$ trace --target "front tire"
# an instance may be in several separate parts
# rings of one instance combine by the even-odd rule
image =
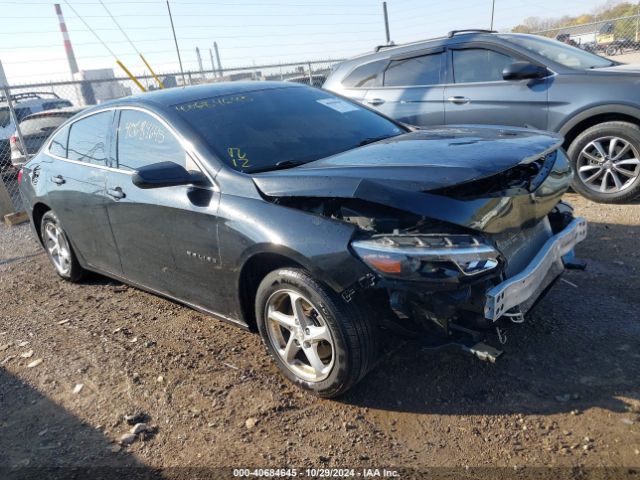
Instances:
[[[282,268],[268,274],[259,285],[256,297],[255,308],[258,328],[268,351],[285,377],[298,386],[324,398],[331,398],[343,394],[365,376],[374,364],[377,355],[376,328],[371,319],[365,317],[364,307],[354,299],[348,303],[328,287],[314,279],[307,271],[295,268]]]
[[[67,236],[62,227],[56,214],[52,211],[47,211],[42,217],[40,230],[43,244],[46,252],[58,275],[64,279],[73,282],[78,282],[85,275],[85,270],[81,267],[73,250]]]
[[[568,153],[574,172],[573,190],[594,201],[602,203],[621,203],[629,201],[640,195],[640,127],[632,123],[619,121],[614,121],[598,124],[586,130],[576,137],[568,149]]]

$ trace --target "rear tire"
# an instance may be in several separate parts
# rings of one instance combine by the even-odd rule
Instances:
[[[45,213],[42,218],[40,232],[43,244],[46,252],[58,275],[64,279],[71,282],[76,282],[80,281],[86,272],[80,265],[67,236],[61,226],[58,218],[54,212],[50,210]]]
[[[348,303],[331,289],[316,280],[306,270],[294,268],[282,268],[268,274],[259,285],[255,302],[256,319],[259,330],[268,351],[285,377],[298,386],[321,397],[330,398],[343,394],[364,377],[374,364],[378,353],[376,327],[370,318],[366,318],[364,306],[354,299]]]
[[[576,137],[569,147],[568,153],[574,172],[573,189],[578,193],[594,201],[602,203],[621,203],[629,201],[640,195],[640,126],[620,120],[598,124],[589,128]]]

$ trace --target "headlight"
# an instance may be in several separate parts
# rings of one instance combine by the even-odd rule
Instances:
[[[406,280],[431,280],[444,281],[476,276],[499,267],[499,252],[489,245],[482,243],[472,235],[429,235],[380,235],[364,240],[353,241],[351,245],[359,257],[374,270],[383,276]]]

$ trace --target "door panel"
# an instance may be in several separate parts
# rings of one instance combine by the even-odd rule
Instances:
[[[113,116],[113,111],[104,111],[81,119],[60,131],[54,137],[49,152],[59,158],[52,160],[50,167],[42,179],[50,184],[48,199],[51,207],[58,216],[77,254],[89,267],[108,273],[121,274],[121,266],[115,241],[109,224],[105,191],[106,174],[111,163],[108,153],[109,149],[109,130]],[[73,159],[71,161],[60,158]]]
[[[213,283],[220,264],[217,239],[217,211],[220,198],[213,185],[195,186],[175,186],[160,188],[141,189],[132,183],[132,174],[141,167],[165,161],[177,163],[190,171],[199,171],[199,167],[185,151],[178,139],[165,123],[148,113],[137,110],[123,109],[120,114],[117,136],[118,171],[109,172],[105,189],[110,198],[108,208],[110,223],[119,249],[124,276],[131,281],[171,296],[216,311],[216,297]]]
[[[443,87],[439,86],[425,87],[379,88],[367,90],[364,101],[365,105],[375,108],[384,114],[399,121],[412,125],[424,126],[444,124]]]
[[[547,129],[548,99],[548,91],[552,77],[534,80],[506,81],[502,80],[502,67],[522,59],[509,56],[504,53],[482,48],[453,49],[451,53],[452,73],[454,82],[445,86],[444,91],[445,124],[484,124],[507,125],[522,127],[529,126],[541,129]]]
[[[423,126],[444,124],[443,87],[440,85],[444,82],[446,71],[446,64],[444,51],[439,50],[416,53],[409,57],[402,57],[392,58],[385,70],[382,77],[382,87],[370,87],[365,96],[364,103],[399,121],[409,124]]]
[[[76,252],[89,266],[108,273],[121,274],[121,269],[117,249],[109,224],[107,213],[107,203],[104,195],[105,185],[105,171],[91,166],[67,162],[60,160],[54,160],[47,175],[43,180],[50,183],[49,194],[50,206],[58,216]]]

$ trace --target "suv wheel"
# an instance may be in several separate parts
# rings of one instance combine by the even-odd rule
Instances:
[[[261,282],[256,297],[256,317],[259,330],[268,351],[283,374],[293,383],[322,397],[335,397],[345,392],[363,377],[373,365],[377,352],[375,327],[355,299],[348,303],[330,289],[314,279],[307,271],[301,269],[283,268],[270,273]]]
[[[56,215],[53,211],[48,211],[43,215],[41,223],[41,234],[44,247],[50,260],[59,276],[68,281],[76,282],[80,280],[85,272],[79,263],[72,248],[67,236],[63,230]]]
[[[592,200],[604,203],[628,202],[640,194],[640,128],[636,125],[626,122],[606,122],[592,127],[583,132],[571,144],[567,151],[575,173],[573,184],[574,190]]]

